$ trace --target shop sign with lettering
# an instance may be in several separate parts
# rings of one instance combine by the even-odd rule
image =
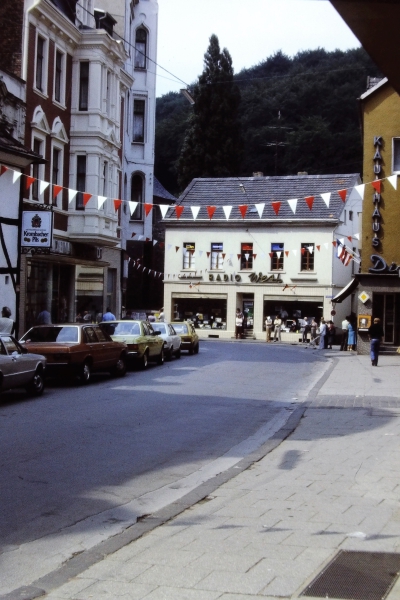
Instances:
[[[272,284],[279,283],[283,283],[283,281],[281,277],[277,274],[265,275],[260,272],[258,274],[254,272],[249,275],[249,277],[251,282],[254,283],[268,283]]]
[[[372,245],[373,248],[378,248],[380,244],[380,240],[378,236],[381,226],[381,216],[379,208],[381,200],[381,194],[374,191],[373,198],[374,210],[372,214],[372,228],[373,232]],[[373,158],[374,166],[374,172],[378,179],[381,174],[382,168],[382,159],[381,150],[383,142],[382,136],[374,136],[374,141],[373,143],[375,151]]]
[[[241,282],[241,276],[237,274],[234,275],[230,274],[231,275],[225,274],[216,274],[209,273],[209,281],[212,282],[230,282],[228,281],[237,282]]]
[[[371,255],[370,259],[374,266],[369,268],[369,272],[375,274],[379,274],[383,273],[388,274],[396,274],[400,275],[400,266],[393,262],[388,266],[385,260],[381,256],[377,255]]]
[[[53,213],[49,211],[42,211],[24,211],[22,214],[22,227],[21,246],[23,247],[36,248],[50,248],[52,245]]]

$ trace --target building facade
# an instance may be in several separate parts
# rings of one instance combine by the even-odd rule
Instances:
[[[351,280],[352,274],[358,267],[358,236],[362,199],[357,187],[360,182],[359,175],[264,177],[193,180],[166,217],[164,288],[164,306],[166,317],[172,320],[193,319],[198,326],[201,336],[228,338],[234,336],[236,308],[246,313],[256,339],[264,338],[265,317],[280,314],[286,319],[308,317],[332,319],[337,324],[356,307],[351,297],[337,307],[332,304],[332,297]]]

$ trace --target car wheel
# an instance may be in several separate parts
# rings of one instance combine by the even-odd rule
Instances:
[[[28,393],[35,396],[39,396],[43,393],[45,385],[44,378],[43,370],[38,369],[26,389]]]
[[[181,348],[180,348],[176,351],[175,355],[177,359],[180,359],[181,357]]]
[[[125,376],[127,371],[127,366],[126,357],[123,355],[121,355],[118,360],[116,364],[111,370],[111,374],[112,376],[121,377]]]
[[[157,359],[157,364],[159,365],[163,365],[164,363],[164,351],[163,346],[161,350],[161,351]]]
[[[91,376],[91,366],[89,362],[85,361],[80,370],[79,377],[82,384],[86,384],[90,382]]]
[[[197,354],[199,353],[199,344],[197,343],[194,349],[194,353]]]
[[[145,352],[141,360],[140,365],[142,369],[146,369],[148,365],[148,356],[147,352]]]

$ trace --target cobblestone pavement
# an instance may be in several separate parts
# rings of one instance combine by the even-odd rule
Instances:
[[[325,353],[332,358],[333,365],[298,408],[286,428],[266,444],[250,463],[236,465],[237,475],[228,474],[207,484],[181,503],[134,526],[131,530],[89,553],[74,558],[61,570],[6,598],[30,598],[41,595],[50,600],[128,599],[165,600],[243,600],[259,598],[296,598],[339,550],[400,552],[400,483],[399,479],[400,447],[400,356],[381,356],[379,368],[371,367],[369,357],[332,351]],[[400,592],[397,583],[389,596],[389,600],[400,600]]]

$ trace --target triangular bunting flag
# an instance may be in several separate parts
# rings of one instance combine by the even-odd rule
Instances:
[[[306,197],[304,198],[310,210],[312,210],[313,206],[314,198],[314,196],[309,196],[311,197]]]
[[[223,206],[223,210],[226,218],[228,221],[231,213],[232,207],[232,206]]]
[[[254,254],[252,255],[254,260],[256,260],[257,256],[257,254]]]
[[[351,242],[352,241],[352,237],[351,236],[347,236],[347,239]]]
[[[101,208],[107,199],[107,197],[102,196],[98,196],[97,199],[98,199],[97,201],[98,209],[102,209]]]
[[[194,221],[195,220],[196,220],[200,210],[200,206],[192,206],[191,209]]]
[[[276,255],[279,260],[282,254],[282,252],[280,251],[276,251]]]
[[[273,252],[270,252],[269,255],[272,259],[274,254]]]
[[[362,199],[364,198],[365,186],[365,184],[361,184],[356,186],[355,185],[354,189],[359,195],[361,198]]]
[[[316,247],[319,252],[321,247],[320,246],[320,245],[317,245]]]
[[[248,205],[239,205],[238,207],[242,217],[244,219],[246,215],[248,209]]]
[[[207,251],[206,253],[207,257],[208,258],[209,258],[211,253]]]
[[[15,181],[18,181],[22,175],[22,173],[18,171],[13,171],[13,184],[17,182]]]
[[[293,249],[292,251],[295,256],[297,256],[297,249]]]
[[[265,205],[265,203],[259,203],[254,205],[258,213],[260,218],[262,217],[263,212]]]
[[[131,237],[132,239],[135,235],[136,237],[136,232],[132,232]]]
[[[153,240],[153,246],[154,246],[159,242],[157,240]]]
[[[332,241],[333,246],[336,247],[337,243],[336,241]]]
[[[285,251],[286,258],[287,257],[289,256],[289,251]]]
[[[276,215],[278,216],[281,205],[281,202],[277,201],[273,202],[272,201],[271,205]]]
[[[331,195],[331,193],[329,192],[327,193],[320,194],[327,207],[329,208],[330,201]]]
[[[35,178],[31,176],[26,176],[26,190],[28,190],[31,186],[35,180]]]
[[[180,247],[179,246],[175,246],[176,253],[177,251],[178,253],[178,251]]]
[[[42,195],[49,185],[49,182],[43,181],[39,181],[39,194]],[[54,196],[53,196],[54,198],[56,197]]]
[[[144,204],[145,213],[146,217],[147,217],[150,213],[153,208],[153,204],[145,203]]]
[[[75,198],[78,192],[76,190],[68,189],[68,202],[71,203]]]
[[[328,242],[327,242],[323,244],[326,249],[328,250],[329,244]]]
[[[359,240],[360,235],[361,234],[357,233],[353,235],[353,239],[354,238],[358,240]]]
[[[306,251],[306,249],[305,248],[301,248],[301,254],[304,255]]]
[[[340,242],[340,244],[344,245],[344,238],[338,238],[338,240],[336,241]]]
[[[59,193],[60,193],[63,188],[62,186],[58,185],[53,185],[53,199],[55,199]]]
[[[130,212],[131,216],[132,216],[136,209],[138,205],[138,202],[134,201],[128,201]]]
[[[298,200],[296,199],[291,199],[287,201],[291,209],[294,214],[296,213],[297,205]]]
[[[164,218],[165,218],[167,212],[170,206],[168,205],[159,205],[160,211],[163,219]]]
[[[215,206],[206,206],[206,208],[208,215],[210,219],[211,220],[215,212],[217,207]]]
[[[381,193],[381,180],[377,180],[372,182],[371,183],[371,184],[376,191],[377,193]]]
[[[338,193],[343,202],[347,201],[346,200],[347,190],[345,189],[341,189],[343,190],[338,190]]]
[[[86,205],[92,197],[92,194],[87,193],[83,193],[83,203],[85,207]]]
[[[391,184],[396,191],[397,189],[397,175],[393,175],[388,177],[387,178],[387,179]]]
[[[312,245],[308,246],[307,248],[310,254],[312,254],[314,250],[314,246]]]
[[[168,244],[167,247],[168,252],[170,249],[171,251],[172,245],[172,244]]]
[[[116,212],[120,207],[122,204],[122,200],[120,199],[114,199],[113,198],[114,208]]]
[[[10,169],[4,165],[1,165],[0,170],[0,176],[1,176]]]
[[[181,216],[184,210],[184,206],[175,206],[174,208],[176,213],[177,218],[178,220]]]
[[[237,258],[240,259],[241,258],[241,254],[237,254]]]

